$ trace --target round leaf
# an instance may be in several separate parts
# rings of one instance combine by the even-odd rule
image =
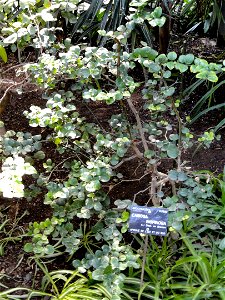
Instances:
[[[167,153],[168,157],[176,159],[174,158],[177,158],[178,154],[178,150],[176,146],[177,145],[171,144],[170,143],[167,149]]]
[[[170,52],[167,54],[167,58],[172,61],[176,60],[177,59],[177,55],[176,52]]]
[[[39,151],[34,154],[34,158],[35,158],[40,160],[45,158],[45,153],[43,151]]]
[[[12,34],[3,40],[4,43],[7,44],[12,44],[16,42],[17,40],[17,33],[14,33]]]

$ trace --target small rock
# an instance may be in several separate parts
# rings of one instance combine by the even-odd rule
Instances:
[[[28,282],[29,281],[30,281],[32,277],[32,273],[31,272],[25,275],[27,276],[24,277],[24,281]]]

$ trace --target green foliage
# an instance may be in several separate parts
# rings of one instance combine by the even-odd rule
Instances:
[[[10,157],[6,158],[6,159],[2,165],[2,171],[0,175],[0,192],[2,192],[3,196],[7,198],[14,198],[12,197],[20,198],[24,196],[24,186],[22,182],[22,176],[26,174],[28,175],[37,173],[34,167],[29,164],[31,163],[25,162],[23,158],[18,156],[13,156],[15,157]]]
[[[162,10],[159,6],[153,10],[151,3],[144,1],[140,5],[136,5],[136,2],[128,0],[110,0],[107,4],[100,0],[91,1],[90,5],[85,1],[80,1],[74,0],[69,3],[56,0],[54,1],[47,1],[41,2],[36,0],[28,2],[23,0],[16,5],[9,1],[1,0],[0,4],[4,7],[1,18],[2,45],[0,49],[0,55],[5,62],[7,59],[3,46],[10,46],[12,52],[18,51],[18,57],[21,61],[21,51],[28,46],[33,46],[36,50],[36,55],[40,55],[45,51],[56,54],[59,49],[64,47],[61,43],[62,39],[66,42],[68,38],[79,42],[88,41],[89,45],[98,44],[101,46],[105,44],[108,38],[98,33],[98,30],[103,31],[108,33],[116,31],[123,31],[125,21],[129,19],[127,26],[128,35],[132,35],[132,49],[135,46],[136,30],[140,32],[149,45],[152,45],[152,34],[150,31],[151,27],[160,26],[164,26],[165,18],[162,14]]]
[[[129,291],[130,295],[137,295],[137,299],[142,299],[142,297],[149,299],[183,299],[185,294],[185,299],[223,299],[224,291],[224,256],[214,243],[209,240],[200,239],[201,247],[199,247],[198,237],[192,235],[191,238],[181,230],[181,245],[175,240],[165,238],[161,245],[152,237],[148,247],[146,258],[146,262],[144,266],[144,277],[143,284],[140,280],[140,271],[134,272],[130,269],[129,276],[124,283],[124,291]],[[143,240],[137,239],[140,244],[143,244]],[[202,248],[204,244],[204,249]]]
[[[10,242],[14,242],[21,241],[23,237],[27,236],[27,235],[24,231],[18,224],[23,218],[26,214],[26,212],[21,216],[17,218],[12,222],[10,219],[5,216],[5,212],[7,211],[7,207],[4,211],[3,208],[0,213],[0,223],[1,221],[0,230],[0,237],[1,235],[0,244],[0,256],[4,256],[7,246]]]
[[[76,153],[79,159],[72,158],[64,163],[64,167],[67,171],[67,179],[62,183],[50,181],[48,176],[43,174],[38,180],[38,184],[47,188],[48,192],[45,197],[45,202],[53,208],[53,219],[38,224],[34,223],[31,227],[32,243],[26,245],[25,250],[34,252],[39,255],[53,255],[55,251],[61,251],[60,244],[64,246],[65,251],[72,257],[82,246],[88,251],[82,260],[74,260],[73,264],[81,273],[91,269],[93,279],[104,282],[105,287],[116,295],[122,294],[121,284],[124,280],[123,271],[129,267],[138,267],[135,256],[127,245],[121,245],[122,235],[116,226],[128,220],[124,212],[125,205],[121,211],[107,210],[110,198],[100,189],[116,175],[115,167],[125,155],[134,138],[140,138],[140,129],[135,124],[129,134],[127,120],[120,115],[111,117],[110,123],[113,128],[114,134],[104,134],[98,125],[88,123],[79,114],[73,101],[74,97],[73,91],[82,91],[83,100],[104,101],[108,104],[118,101],[127,101],[138,85],[128,73],[138,62],[148,71],[149,77],[143,90],[143,96],[146,101],[145,108],[151,112],[152,122],[143,124],[143,129],[148,137],[149,143],[154,149],[149,148],[144,153],[149,165],[156,166],[162,159],[174,159],[178,165],[178,169],[168,170],[168,174],[162,174],[160,180],[166,182],[177,188],[176,195],[166,196],[163,191],[164,184],[157,186],[156,193],[161,200],[164,206],[169,208],[171,230],[179,230],[186,226],[185,220],[194,220],[200,213],[203,217],[206,212],[204,204],[205,199],[213,198],[212,185],[202,185],[180,165],[180,159],[181,151],[191,146],[193,137],[188,128],[182,125],[177,108],[180,101],[172,98],[175,92],[174,82],[169,82],[173,77],[173,69],[182,73],[189,69],[198,75],[209,69],[215,75],[220,65],[212,66],[206,62],[194,58],[192,54],[178,56],[174,53],[160,54],[146,46],[135,50],[130,55],[126,52],[119,53],[102,48],[88,47],[82,50],[79,46],[70,46],[67,52],[62,52],[57,59],[47,53],[40,58],[40,62],[29,66],[29,70],[40,85],[48,89],[57,88],[59,78],[70,78],[76,81],[71,86],[71,90],[48,93],[46,105],[44,109],[32,106],[30,112],[25,113],[30,120],[30,126],[49,127],[54,131],[49,139],[53,141],[60,153]],[[81,219],[90,219],[95,213],[99,217],[94,230],[75,229],[71,222],[75,216]],[[99,82],[104,78],[104,74],[108,74],[114,82],[114,86],[112,90],[101,89]],[[179,131],[175,131],[176,124],[170,124],[166,121],[161,121],[163,114],[168,112],[177,118],[179,126]],[[111,34],[112,38],[118,38],[122,44],[125,35],[120,31]],[[211,133],[205,133],[199,141],[207,143],[212,141]],[[52,235],[58,242],[54,246],[49,246],[49,239]],[[116,63],[119,54],[120,60],[120,66]],[[212,75],[208,80],[215,80]],[[54,166],[49,172],[54,172]],[[126,225],[121,231],[126,231]]]
[[[2,60],[6,63],[7,61],[7,54],[5,49],[1,44],[0,46],[0,56]]]
[[[42,291],[48,290],[48,286],[51,285],[51,290],[53,291],[52,295],[52,299],[63,299],[67,300],[74,299],[91,299],[95,300],[106,299],[113,299],[112,295],[101,285],[99,284],[94,285],[89,283],[92,281],[81,274],[77,271],[63,270],[59,270],[51,272],[48,272],[46,266],[37,260],[36,261],[38,265],[44,273],[45,275],[42,280]],[[40,293],[31,292],[29,300],[34,294],[40,295],[44,295],[45,293],[38,292]],[[63,283],[62,288],[59,288],[59,282]]]
[[[84,299],[86,300],[91,299],[95,300],[110,299],[115,299],[101,284],[97,283],[93,284],[93,280],[84,276],[77,271],[65,270],[60,270],[49,272],[45,264],[36,259],[36,262],[39,268],[43,271],[44,275],[42,279],[41,288],[40,290],[33,290],[26,288],[18,287],[13,289],[9,289],[4,292],[0,292],[1,299],[18,299],[16,294],[12,293],[23,293],[20,297],[28,299],[35,299],[38,297],[51,297],[52,300],[75,300]]]
[[[71,15],[73,11],[77,9],[77,1],[72,1],[68,4],[57,0],[52,2],[48,1],[41,2],[36,0],[32,1],[21,1],[16,4],[11,1],[1,0],[0,4],[3,9],[1,13],[1,31],[3,39],[1,40],[3,46],[10,46],[11,51],[14,52],[18,49],[18,57],[21,61],[21,50],[28,46],[34,47],[38,52],[42,53],[44,48],[49,50],[52,46],[52,51],[55,52],[57,47],[57,42],[56,33],[58,29],[57,25],[59,22],[61,11],[67,16]],[[62,32],[62,29],[58,30]]]
[[[223,21],[222,6],[219,2],[212,0],[205,2],[199,3],[201,2],[193,1],[185,1],[182,3],[182,7],[180,7],[179,23],[183,24],[186,32],[192,32],[196,29],[203,28],[199,30],[203,30],[205,34],[209,32],[213,34],[213,33],[217,32],[217,35],[214,35],[215,39],[218,35],[218,32],[220,25]],[[185,27],[186,23],[188,26]],[[188,31],[186,30],[188,27]]]
[[[108,39],[112,45],[111,50],[103,47],[88,47],[84,44],[73,46],[69,38],[57,48],[51,48],[40,56],[38,62],[26,65],[26,70],[30,75],[31,79],[44,89],[46,104],[45,108],[34,106],[24,113],[29,120],[30,126],[50,129],[45,142],[54,144],[56,151],[64,157],[59,163],[54,157],[49,158],[42,147],[42,137],[23,133],[8,132],[1,139],[1,152],[3,156],[0,191],[9,198],[25,196],[30,199],[42,190],[45,194],[44,203],[52,208],[52,216],[40,222],[33,222],[29,227],[30,240],[24,247],[25,252],[34,253],[37,258],[52,258],[63,253],[68,256],[77,272],[90,274],[92,280],[104,283],[91,288],[87,283],[87,278],[75,271],[62,271],[50,273],[38,260],[36,262],[45,274],[41,293],[34,291],[29,295],[51,296],[55,299],[83,299],[103,297],[114,300],[146,297],[148,299],[163,299],[164,294],[172,299],[181,295],[184,290],[197,299],[198,293],[205,296],[211,288],[194,287],[194,292],[177,285],[180,278],[175,272],[185,263],[199,263],[198,272],[208,265],[208,258],[201,255],[197,260],[190,243],[184,242],[193,257],[183,257],[175,264],[177,257],[173,258],[173,251],[177,246],[172,243],[175,248],[170,248],[166,238],[160,247],[151,239],[153,251],[148,254],[145,268],[144,285],[130,275],[127,280],[125,274],[134,269],[140,269],[141,262],[140,253],[136,254],[129,244],[125,243],[123,234],[127,231],[130,204],[135,201],[138,193],[131,199],[116,199],[113,204],[109,196],[110,191],[124,176],[116,169],[127,160],[137,159],[143,166],[143,176],[151,175],[151,182],[148,182],[145,190],[150,192],[150,200],[146,200],[146,205],[151,201],[151,205],[167,207],[170,213],[169,218],[170,236],[178,238],[177,232],[187,233],[192,229],[203,233],[219,227],[217,221],[223,218],[218,211],[224,204],[224,191],[223,180],[217,182],[220,186],[222,193],[222,202],[215,197],[215,185],[210,182],[206,182],[204,177],[189,171],[182,159],[182,153],[198,142],[208,146],[215,137],[214,131],[205,132],[201,137],[194,137],[179,113],[180,100],[177,95],[177,77],[188,71],[194,73],[196,77],[213,83],[218,80],[217,74],[224,71],[222,64],[213,64],[189,54],[179,56],[174,52],[160,54],[146,44],[130,53],[126,51],[127,43],[137,25],[148,23],[152,26],[162,26],[165,21],[161,8],[156,8],[151,12],[146,9],[148,1],[132,1],[131,5],[137,8],[130,16],[127,23],[112,31],[102,29],[98,32],[100,37]],[[98,101],[110,105],[114,103],[126,108],[109,120],[109,129],[103,129],[99,122],[93,123],[87,121],[80,112],[80,102],[84,104],[90,101]],[[47,19],[54,23],[56,10],[64,3],[40,3],[38,13],[35,9],[36,1],[30,3],[21,2],[24,7],[23,15],[33,9],[35,12],[31,21],[35,23],[39,40],[38,48],[53,46],[55,37],[41,40],[38,24],[45,26]],[[138,87],[142,87],[145,113],[151,118],[141,119],[131,97]],[[18,37],[25,22],[14,25],[12,34],[4,39],[10,44],[10,39],[20,47],[24,47],[28,33]],[[94,1],[82,16],[105,18],[105,9],[102,16],[98,16],[102,1]],[[24,192],[22,178],[23,174],[34,175],[35,182]],[[133,77],[132,72],[135,67],[143,69],[146,76],[144,84]],[[173,166],[163,172],[158,168],[162,162],[171,162]],[[136,122],[129,122],[126,110],[133,114]],[[37,173],[32,164],[37,161],[42,165]],[[224,248],[224,240],[220,236],[218,240],[220,249]],[[62,178],[58,178],[57,173],[60,169],[63,173]],[[51,284],[52,295],[45,292]],[[61,278],[62,282],[62,291],[57,284]],[[132,275],[134,277],[140,274],[139,270]],[[69,6],[69,12],[76,8]],[[80,26],[85,25],[78,19]]]
[[[41,149],[42,145],[40,141],[42,136],[38,135],[33,136],[29,133],[24,133],[20,132],[8,131],[5,136],[0,138],[1,142],[0,151],[2,155],[6,156],[2,164],[2,171],[0,175],[0,190],[3,194],[4,197],[11,198],[15,197],[20,198],[24,196],[24,186],[22,182],[22,177],[25,175],[35,175],[37,172],[32,165],[33,161],[32,157],[26,155],[29,153],[32,153],[39,150]]]
[[[181,284],[176,284],[171,286],[177,291],[183,290],[188,297],[199,299],[210,298],[217,298],[222,299],[224,294],[224,258],[221,254],[221,252],[217,250],[214,244],[212,246],[213,248],[204,253],[199,252],[197,248],[185,234],[181,233],[184,243],[187,247],[191,254],[184,258],[177,260],[173,272],[180,275],[177,276],[181,279]],[[187,276],[192,273],[194,276]]]
[[[72,30],[72,40],[77,39],[81,42],[83,38],[88,38],[92,44],[94,39],[96,45],[96,39],[100,46],[103,46],[111,35],[111,33],[117,30],[120,32],[124,31],[126,25],[126,31],[132,35],[132,49],[135,45],[136,34],[135,31],[138,31],[148,45],[152,45],[152,35],[150,31],[150,27],[162,26],[165,22],[165,18],[162,14],[162,10],[160,6],[153,10],[151,1],[142,1],[137,4],[137,1],[111,0],[106,4],[100,0],[90,2],[90,6],[85,9],[78,18]],[[125,20],[131,20],[124,25]]]
[[[209,113],[209,112],[213,112],[219,109],[224,107],[223,103],[216,104],[215,97],[216,92],[225,82],[224,80],[220,81],[216,84],[212,82],[211,84],[206,83],[205,79],[199,79],[196,81],[187,88],[185,89],[184,94],[187,98],[191,97],[191,94],[204,84],[207,84],[208,91],[199,99],[192,109],[191,114],[191,124],[193,123],[203,116]],[[221,129],[222,129],[225,123],[225,119],[222,119],[216,126],[214,130],[216,132]],[[224,71],[224,67],[220,68],[222,69],[219,68],[217,72],[217,77],[221,76],[223,71]]]

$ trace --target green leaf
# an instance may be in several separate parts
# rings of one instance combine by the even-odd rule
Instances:
[[[191,210],[192,212],[196,212],[197,211],[197,207],[195,206],[191,206]]]
[[[177,134],[170,134],[169,137],[169,139],[173,141],[177,141],[179,139],[179,135]]]
[[[170,145],[167,147],[167,153],[168,157],[176,159],[174,158],[177,158],[178,154],[179,153],[177,148],[176,145],[172,144],[168,144]]]
[[[55,21],[55,19],[51,13],[50,13],[45,9],[43,9],[40,14],[41,18],[46,22],[53,21]]]
[[[7,62],[7,54],[4,47],[1,45],[0,46],[0,56],[5,63]]]
[[[131,205],[132,201],[131,203],[131,200],[117,200],[113,203],[119,208],[117,209],[124,209]]]
[[[183,64],[185,63],[185,55],[180,55],[178,59],[178,63],[179,62]]]
[[[176,266],[179,266],[185,264],[185,265],[189,263],[192,263],[201,261],[201,256],[192,256],[188,257],[182,258],[178,260],[177,259]]]
[[[196,76],[196,78],[204,79],[208,79],[207,78],[208,71],[204,69],[200,71]]]
[[[176,181],[178,177],[178,172],[175,170],[170,170],[168,174],[169,179],[170,179],[174,181]]]
[[[167,89],[163,91],[163,94],[167,97],[169,97],[173,95],[175,91],[175,88],[174,87],[171,87],[167,88]]]
[[[62,143],[62,139],[60,137],[56,137],[54,141],[55,144],[58,145]]]
[[[192,54],[189,54],[185,55],[185,63],[189,65],[193,63],[194,59],[194,55]]]
[[[111,163],[113,166],[117,165],[119,161],[119,157],[118,156],[114,154],[113,156],[112,154]]]
[[[204,59],[199,58],[195,58],[194,63],[199,66],[205,68],[209,67],[208,66],[208,62]]]
[[[30,35],[34,35],[36,32],[36,27],[30,24],[29,24],[27,28],[27,30]]]
[[[89,183],[87,184],[86,185],[85,187],[88,192],[94,192],[100,189],[101,188],[101,184],[99,180],[94,180]]]
[[[47,245],[45,248],[45,253],[49,255],[53,254],[55,252],[55,248],[51,245]]]
[[[183,197],[187,197],[189,192],[190,191],[186,188],[181,188],[179,191],[179,195],[181,195]]]
[[[187,175],[183,172],[179,172],[178,175],[178,181],[183,181],[187,180]]]
[[[123,157],[125,154],[125,150],[122,148],[118,148],[116,154],[118,155],[116,156]]]
[[[124,211],[122,214],[122,217],[121,218],[123,222],[126,222],[129,218],[130,215],[128,211]]]
[[[182,223],[178,221],[176,221],[172,223],[172,227],[177,231],[178,231],[182,229]]]
[[[17,40],[17,33],[14,33],[12,34],[3,40],[3,43],[8,44],[12,44],[16,42]]]
[[[167,62],[168,60],[166,55],[165,54],[161,54],[155,59],[156,63],[160,63],[163,64]]]
[[[207,79],[211,82],[217,82],[218,80],[218,78],[215,72],[211,71],[209,71],[207,77]]]
[[[97,211],[101,211],[102,209],[102,204],[99,202],[95,203],[94,204],[94,209]]]
[[[149,21],[149,23],[152,27],[156,27],[157,26],[162,27],[164,24],[166,20],[166,19],[164,16],[160,18],[156,18]]]
[[[116,84],[119,90],[123,90],[127,87],[126,86],[124,82],[121,77],[118,77],[116,80]]]
[[[191,120],[191,123],[195,122],[198,118],[212,110],[217,109],[218,109],[225,106],[225,103],[220,103],[222,104],[218,104],[208,108],[201,112]]]
[[[45,158],[45,153],[43,151],[39,151],[34,154],[34,158],[41,160]]]
[[[176,52],[170,52],[167,54],[167,58],[172,61],[176,60],[177,59],[177,55]]]
[[[225,238],[224,238],[220,241],[219,248],[219,249],[223,251],[225,248]]]
[[[159,65],[155,63],[150,63],[148,67],[149,67],[149,71],[153,73],[158,73],[160,70],[161,69]]]
[[[167,79],[171,77],[171,71],[168,70],[163,73],[163,77]]]
[[[26,243],[24,247],[24,251],[28,253],[32,252],[33,251],[33,247],[32,243]]]
[[[104,182],[108,182],[110,179],[111,178],[109,174],[105,173],[100,176],[100,181]]]
[[[117,257],[112,257],[111,259],[111,263],[112,269],[115,269],[119,267],[119,262]]]
[[[160,7],[156,7],[152,13],[152,16],[155,18],[160,18],[162,14],[162,8]]]
[[[145,150],[144,156],[149,159],[153,157],[155,155],[155,151],[151,150],[147,150],[146,152]]]
[[[176,62],[170,61],[165,64],[168,68],[170,70],[174,69],[174,68],[176,64]]]
[[[188,70],[188,66],[187,66],[184,64],[178,62],[178,63],[175,64],[175,68],[177,69],[182,73],[186,72]]]
[[[17,48],[18,47],[14,44],[13,43],[10,47],[10,48],[13,53],[16,52]]]
[[[139,48],[135,49],[131,55],[131,58],[139,58],[137,57],[148,58],[150,60],[154,60],[158,54],[158,52],[151,48],[146,46],[147,47]]]

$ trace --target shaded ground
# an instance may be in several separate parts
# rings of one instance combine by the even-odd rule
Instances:
[[[2,254],[0,245],[0,290],[5,288],[2,285],[10,287],[16,287],[20,286],[29,287],[38,287],[40,280],[41,273],[36,274],[35,265],[33,261],[28,259],[28,255],[24,254],[23,247],[24,241],[17,241],[13,243],[15,236],[23,234],[27,229],[30,222],[43,220],[52,214],[50,208],[43,204],[43,195],[39,195],[36,199],[29,202],[25,199],[15,200],[0,198],[0,225],[7,219],[10,221],[5,225],[6,232],[12,231],[12,241],[7,244],[2,245]],[[27,119],[23,115],[23,110],[28,110],[32,104],[39,106],[44,107],[45,103],[41,96],[42,91],[38,89],[32,84],[27,84],[23,86],[23,94],[18,94],[15,89],[10,92],[11,98],[6,108],[1,117],[5,124],[6,130],[28,131],[34,134],[47,134],[46,129],[29,127]],[[112,188],[110,195],[113,199],[133,199],[134,195],[143,190],[150,179],[149,175],[143,177],[143,165],[139,164],[136,159],[131,162],[127,162],[122,165],[118,171],[124,174],[124,181]],[[225,138],[222,130],[221,133],[221,140],[215,143],[208,149],[200,149],[193,155],[195,148],[191,153],[187,153],[185,158],[194,170],[210,170],[217,173],[222,172],[225,164]],[[103,104],[91,102],[80,107],[80,113],[86,116],[90,121],[99,123],[102,127],[106,128],[107,121],[112,115],[120,112],[120,107],[116,104],[111,106],[107,106]],[[5,83],[0,86],[0,96],[2,96],[6,88],[11,84],[10,81],[15,81],[20,82],[24,77],[15,78],[15,69],[12,69],[8,72],[4,73],[3,78]],[[198,121],[192,128],[199,134],[199,128],[207,129],[208,127],[216,124],[217,118],[212,119],[208,116]],[[63,159],[56,151],[54,145],[44,145],[48,157],[54,158],[57,162]],[[133,97],[134,103],[138,109],[142,100],[139,90]],[[148,201],[148,194],[144,192],[137,195],[137,201],[140,203]],[[51,266],[52,270],[56,264],[58,269],[63,266],[64,261],[59,259]],[[4,66],[1,70],[5,70],[15,65],[15,61],[12,61],[11,65]],[[0,235],[0,242],[6,235],[2,232]],[[17,224],[16,220],[23,215],[25,215]],[[125,180],[133,177],[135,180],[129,182]],[[220,112],[220,118],[224,116]],[[146,116],[141,112],[144,118]],[[211,47],[207,51],[211,51]],[[166,166],[161,167],[166,169]],[[136,180],[141,177],[141,180]]]

